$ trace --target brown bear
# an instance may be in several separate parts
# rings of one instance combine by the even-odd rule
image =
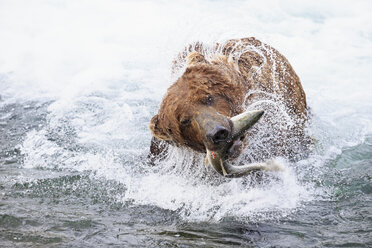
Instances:
[[[151,146],[152,157],[160,156],[169,143],[181,147],[187,147],[199,152],[213,151],[222,146],[230,146],[229,151],[224,159],[230,159],[238,157],[243,150],[244,145],[253,151],[246,153],[242,160],[252,162],[282,156],[293,159],[297,159],[308,150],[309,142],[305,130],[308,113],[305,94],[299,78],[285,57],[276,50],[254,38],[232,39],[222,44],[217,44],[210,46],[200,43],[196,43],[185,48],[174,61],[173,72],[184,71],[174,84],[170,86],[162,101],[159,111],[151,120],[149,127],[154,137]],[[231,140],[232,126],[231,118],[247,110],[260,109],[265,112],[260,121],[243,136],[238,140]]]

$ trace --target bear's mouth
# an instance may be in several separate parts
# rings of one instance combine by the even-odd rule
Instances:
[[[232,123],[231,142],[226,142],[224,146],[219,148],[215,150],[206,148],[207,152],[206,161],[207,164],[211,164],[214,169],[220,174],[226,177],[238,177],[249,174],[254,171],[261,170],[268,170],[272,167],[266,163],[258,163],[250,164],[242,166],[235,166],[229,163],[229,159],[238,157],[240,153],[242,148],[242,144],[241,139],[245,132],[255,124],[262,116],[264,112],[263,110],[258,110],[254,111],[248,111],[233,117],[230,119]]]

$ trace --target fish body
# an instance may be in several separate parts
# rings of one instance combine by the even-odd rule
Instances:
[[[278,170],[282,170],[284,169],[273,160],[261,163],[252,163],[247,165],[239,166],[234,166],[228,163],[228,162],[225,158],[228,150],[229,144],[219,150],[213,151],[207,149],[206,162],[207,166],[209,164],[220,174],[226,177],[238,177],[249,174],[255,171],[260,171],[264,170],[269,171]],[[264,112],[265,111],[260,110],[255,111],[249,111],[238,115],[231,118],[233,125],[233,129],[232,138],[233,142],[238,139],[251,127],[260,119]]]

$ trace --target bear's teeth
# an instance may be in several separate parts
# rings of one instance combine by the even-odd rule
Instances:
[[[207,160],[209,165],[210,163],[214,169],[220,174],[225,175],[223,176],[227,175],[225,168],[223,166],[223,162],[219,153],[217,152],[213,152],[213,155],[211,151],[207,149],[206,162]]]
[[[210,160],[209,162],[208,154],[205,159],[205,165],[207,168],[210,164]]]
[[[221,158],[220,160],[220,166],[222,170],[223,174],[223,176],[227,176],[228,174],[225,169],[224,166],[224,164]]]

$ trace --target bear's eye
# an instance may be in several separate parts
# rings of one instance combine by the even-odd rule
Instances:
[[[184,126],[189,126],[191,124],[191,120],[189,119],[184,119],[181,121],[181,125]]]
[[[168,133],[172,135],[173,133],[171,128],[168,128],[167,131],[170,132]]]
[[[211,95],[207,95],[205,102],[207,106],[208,105],[209,106],[213,104],[213,97]]]

